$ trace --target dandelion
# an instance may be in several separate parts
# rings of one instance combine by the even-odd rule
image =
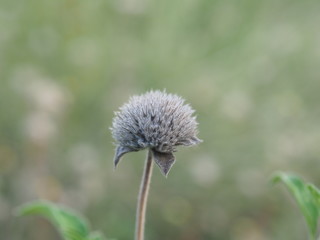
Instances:
[[[160,91],[151,91],[139,96],[133,96],[128,103],[124,104],[114,118],[111,130],[117,145],[115,153],[114,162],[115,168],[124,154],[145,149],[148,149],[148,153],[145,166],[144,173],[141,184],[137,211],[136,240],[143,240],[144,224],[147,198],[152,171],[153,159],[159,167],[162,172],[166,177],[175,161],[173,153],[177,150],[177,146],[189,146],[196,145],[202,141],[196,137],[198,132],[197,127],[198,124],[194,115],[194,110],[187,104],[185,104],[183,99],[179,96]]]

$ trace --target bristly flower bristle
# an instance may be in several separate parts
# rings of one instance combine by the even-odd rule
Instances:
[[[189,146],[197,144],[202,141],[196,137],[198,132],[197,127],[198,123],[193,115],[194,111],[188,104],[185,104],[183,99],[179,96],[159,91],[150,91],[143,95],[131,97],[128,103],[124,104],[116,114],[111,130],[114,138],[118,146],[117,147],[115,159],[115,165],[117,165],[122,155],[128,152],[137,151],[147,148],[153,149],[155,161],[166,176],[174,161],[174,157],[172,153],[176,151],[176,147],[180,145]]]

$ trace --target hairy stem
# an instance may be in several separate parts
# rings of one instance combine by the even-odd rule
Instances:
[[[152,173],[153,165],[152,152],[149,148],[146,159],[143,176],[141,182],[139,195],[138,200],[136,216],[135,240],[144,240],[144,234],[145,218],[147,203],[148,195],[150,184]]]

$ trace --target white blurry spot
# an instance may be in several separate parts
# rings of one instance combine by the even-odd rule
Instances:
[[[232,239],[237,240],[266,240],[267,238],[261,228],[254,220],[247,218],[238,218],[240,219],[236,219],[231,231]]]
[[[33,142],[39,145],[45,144],[51,139],[52,139],[56,132],[56,126],[52,119],[46,114],[40,112],[36,112],[27,117],[27,119],[25,125],[25,129],[27,137]]]
[[[43,80],[37,82],[35,81],[30,84],[28,88],[29,97],[32,98],[32,99],[39,109],[43,111],[48,111],[48,112],[57,114],[61,112],[62,111],[65,104],[65,99],[64,92],[55,84],[52,82]]]
[[[99,47],[99,45],[96,40],[87,38],[77,38],[70,42],[68,50],[68,58],[69,62],[77,66],[82,67],[90,66],[98,63],[101,57],[101,50]]]
[[[54,136],[58,129],[58,123],[57,121],[64,112],[70,100],[69,95],[65,88],[64,88],[55,81],[42,73],[37,69],[32,66],[26,65],[22,65],[17,67],[11,78],[12,87],[25,98],[30,107],[30,112],[26,119],[24,126],[25,132],[30,141],[39,145],[46,145]]]
[[[118,11],[129,14],[140,14],[144,12],[146,7],[146,0],[115,0],[113,2],[118,10]]]
[[[284,24],[277,24],[270,30],[272,31],[264,31],[263,36],[264,34],[264,40],[266,45],[269,45],[270,51],[274,52],[274,53],[286,55],[298,50],[302,42],[301,35],[295,25],[287,23],[282,23]]]
[[[313,134],[309,132],[299,131],[292,131],[294,132],[284,133],[280,134],[270,140],[267,146],[268,152],[267,150],[269,161],[277,167],[287,167],[292,160],[302,158],[308,152],[312,151],[313,147],[318,145],[318,142]]]
[[[248,35],[248,39],[247,43],[251,50],[255,48],[256,52],[269,58],[270,57],[274,59],[277,57],[287,56],[301,49],[303,42],[303,34],[300,33],[297,25],[287,22],[277,22],[277,24],[273,24],[267,23],[269,25],[258,28]]]
[[[72,164],[74,169],[78,171],[81,174],[86,174],[97,171],[98,153],[96,149],[92,146],[89,144],[83,143],[75,145],[70,151],[69,154],[69,158]]]
[[[275,141],[277,150],[280,154],[282,156],[285,158],[295,157],[296,156],[301,155],[302,152],[303,154],[303,149],[304,145],[302,141],[301,140],[301,144],[298,138],[297,140],[295,137],[286,135],[283,135],[279,137],[278,141]]]
[[[197,160],[193,162],[190,168],[191,174],[196,182],[200,185],[203,186],[209,186],[213,184],[220,176],[220,168],[216,162],[213,158],[209,156],[203,155],[204,156],[200,156]]]
[[[257,169],[248,169],[240,171],[239,172],[236,177],[236,183],[238,187],[238,188],[245,196],[252,197],[256,197],[262,194],[265,181],[266,177],[262,174],[261,170]]]
[[[79,185],[81,192],[86,192],[91,198],[98,198],[102,195],[106,193],[106,184],[103,184],[104,180],[104,175],[102,171],[99,166],[99,159],[100,157],[97,150],[91,145],[86,143],[78,144],[71,149],[69,153],[69,158],[74,170],[78,173]]]
[[[16,70],[12,78],[13,87],[18,91],[21,92],[32,105],[35,110],[47,113],[52,116],[56,116],[61,114],[65,111],[66,106],[70,101],[70,96],[65,88],[58,84],[53,80],[39,72],[35,69],[31,67],[26,66],[22,66]]]
[[[248,116],[253,106],[253,103],[249,96],[245,92],[237,91],[233,91],[231,92],[226,94],[224,98],[222,100],[222,111],[226,116],[235,121],[241,121],[245,120]]]

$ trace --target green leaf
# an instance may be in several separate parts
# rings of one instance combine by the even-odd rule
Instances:
[[[41,216],[52,222],[65,240],[102,240],[102,237],[99,235],[95,235],[98,237],[89,237],[89,228],[86,220],[76,213],[70,209],[63,207],[61,207],[47,201],[36,201],[31,203],[26,204],[20,207],[17,212],[19,216],[32,215],[36,215]]]
[[[280,172],[280,173],[276,174],[273,180],[274,183],[283,182],[288,189],[294,197],[300,207],[301,211],[304,216],[308,226],[310,234],[312,237],[312,239],[316,239],[318,221],[320,209],[315,197],[320,192],[312,193],[315,189],[309,184],[304,183],[298,176],[292,175]]]
[[[320,213],[320,191],[317,187],[312,184],[308,184],[307,186],[309,190],[313,196],[315,200],[315,201],[317,204],[319,211],[319,215]]]

